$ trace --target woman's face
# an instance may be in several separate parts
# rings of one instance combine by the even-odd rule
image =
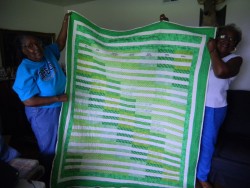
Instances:
[[[236,41],[235,32],[231,31],[222,31],[218,37],[217,38],[217,49],[219,50],[220,54],[225,56],[229,54],[233,51],[235,50],[236,44],[237,42]]]
[[[44,54],[43,53],[43,49],[42,44],[39,40],[34,37],[30,36],[26,36],[22,41],[22,51],[27,57],[29,59],[33,61],[37,62],[42,60]]]

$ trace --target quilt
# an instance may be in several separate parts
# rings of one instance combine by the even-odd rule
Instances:
[[[170,22],[160,21],[142,27],[124,31],[116,31],[103,28],[98,26],[76,12],[72,12],[69,23],[66,53],[66,65],[67,83],[66,90],[69,100],[63,104],[61,113],[57,147],[53,167],[51,184],[52,188],[81,187],[108,187],[153,188],[166,187],[170,188],[181,187],[194,187],[202,126],[208,74],[210,66],[210,57],[206,45],[209,38],[215,36],[216,29],[211,27],[190,27]]]

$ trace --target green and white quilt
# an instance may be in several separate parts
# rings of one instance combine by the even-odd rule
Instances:
[[[210,66],[210,59],[206,44],[209,38],[215,35],[215,28],[201,28],[189,27],[169,22],[157,22],[143,27],[125,31],[113,31],[99,27],[77,13],[73,11],[69,23],[66,58],[67,84],[66,91],[70,100],[63,105],[60,121],[57,150],[52,173],[52,188],[81,187],[131,187],[135,188],[184,187],[194,187],[204,109],[204,105],[208,74]]]

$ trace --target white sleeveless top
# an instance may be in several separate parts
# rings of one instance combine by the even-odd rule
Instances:
[[[206,100],[206,106],[214,108],[218,108],[227,106],[227,90],[229,89],[230,83],[237,77],[232,77],[228,79],[221,79],[216,77],[212,68],[212,66],[210,69],[208,81],[207,91]],[[231,59],[238,56],[239,55],[231,54],[223,58],[223,60],[225,63],[229,61]]]

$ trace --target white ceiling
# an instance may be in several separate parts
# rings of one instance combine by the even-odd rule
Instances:
[[[91,1],[95,1],[93,0],[35,0],[33,1],[38,1],[50,4],[62,6],[66,6],[79,4]]]

